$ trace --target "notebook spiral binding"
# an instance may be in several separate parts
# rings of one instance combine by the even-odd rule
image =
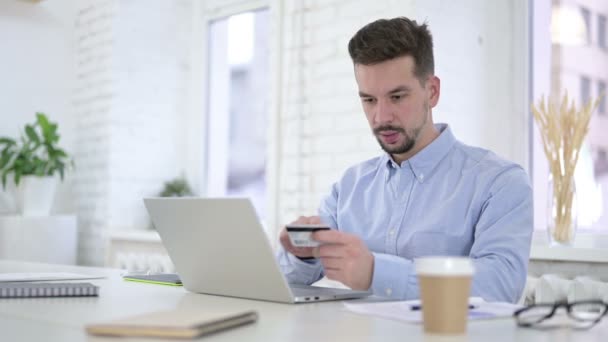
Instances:
[[[10,282],[8,283],[0,283],[0,298],[22,298],[45,297],[71,297],[94,296],[99,296],[99,287],[89,283],[32,283]]]

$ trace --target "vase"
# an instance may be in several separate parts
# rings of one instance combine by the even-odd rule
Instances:
[[[547,196],[548,201],[547,210],[547,228],[549,243],[553,246],[572,246],[574,242],[577,228],[577,202],[576,189],[574,177],[570,176],[559,175],[555,180],[553,176],[549,176]]]

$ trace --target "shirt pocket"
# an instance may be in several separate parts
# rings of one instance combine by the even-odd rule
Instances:
[[[453,235],[442,232],[416,232],[412,234],[406,250],[407,258],[412,259],[427,256],[469,256],[472,241],[464,235]]]

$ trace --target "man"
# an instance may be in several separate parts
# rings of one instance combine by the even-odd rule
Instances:
[[[280,235],[282,249],[279,253],[279,263],[290,282],[310,284],[325,276],[358,290],[372,289],[374,294],[399,299],[419,298],[419,288],[413,265],[413,258],[432,255],[470,256],[476,268],[472,289],[472,296],[480,296],[489,301],[517,302],[525,286],[533,222],[532,194],[527,174],[520,166],[502,159],[490,151],[465,145],[456,140],[447,124],[433,124],[432,110],[438,102],[440,94],[440,79],[434,75],[434,61],[431,35],[426,25],[402,17],[372,22],[357,32],[348,45],[363,108],[372,131],[386,154],[349,168],[320,205],[319,216],[299,218],[296,223],[326,223],[334,229],[327,231],[317,231],[312,237],[323,244],[316,248],[297,248],[292,245],[284,228]]]

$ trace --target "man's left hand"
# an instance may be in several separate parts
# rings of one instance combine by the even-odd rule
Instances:
[[[313,238],[323,244],[313,250],[313,255],[320,258],[321,262],[324,267],[325,274],[329,279],[339,281],[354,290],[366,290],[370,289],[373,273],[374,257],[362,240],[355,235],[342,232],[335,230],[328,230],[324,231],[318,231],[313,234]]]

